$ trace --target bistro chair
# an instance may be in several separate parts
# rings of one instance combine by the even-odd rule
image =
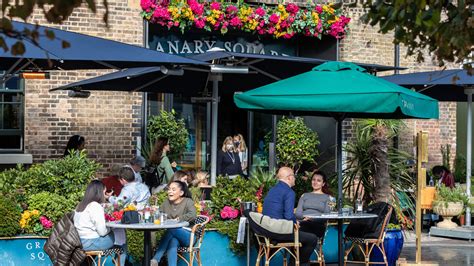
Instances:
[[[348,262],[353,263],[361,263],[366,265],[375,264],[383,264],[388,266],[388,263],[384,247],[385,229],[391,216],[392,211],[393,207],[387,204],[388,210],[384,218],[380,228],[380,232],[378,233],[378,237],[355,237],[347,236],[344,238],[344,242],[352,242],[350,248],[345,252],[344,261],[344,265],[347,265]],[[364,261],[352,261],[348,260],[348,256],[351,252],[357,245],[358,248],[364,256]],[[370,256],[375,247],[381,252],[384,260],[383,262],[370,262]]]
[[[183,259],[188,266],[193,266],[195,258],[199,266],[202,266],[200,250],[204,235],[205,231],[205,227],[210,219],[206,216],[200,215],[195,218],[194,225],[191,231],[190,241],[190,245],[186,247],[178,247],[178,258]],[[185,254],[189,254],[189,259],[184,256]]]
[[[275,255],[281,251],[284,251],[283,264],[285,266],[287,265],[287,261],[286,254],[290,254],[294,258],[296,266],[300,265],[299,264],[299,248],[302,246],[299,242],[299,227],[296,223],[294,226],[294,242],[289,242],[277,243],[269,238],[255,233],[255,237],[256,237],[259,248],[257,257],[256,262],[256,266],[260,266],[260,261],[263,256],[265,256],[265,264],[266,266],[270,265],[270,261]]]
[[[88,263],[88,265],[101,266],[105,265],[109,256],[113,258],[111,258],[115,266],[120,266],[120,256],[123,252],[123,249],[120,247],[113,247],[113,248],[102,250],[85,251],[86,256],[86,260]]]
[[[321,266],[325,265],[324,255],[323,250],[324,239],[325,239],[327,232],[327,228],[328,222],[327,220],[322,224],[323,226],[321,229],[321,234],[319,234],[317,235],[318,239],[317,246],[314,250],[317,260],[313,261],[310,262],[313,263],[317,263]]]

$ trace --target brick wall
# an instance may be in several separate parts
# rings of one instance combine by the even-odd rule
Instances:
[[[349,34],[341,43],[340,59],[344,61],[349,61],[389,65],[394,65],[394,52],[393,35],[389,34],[383,35],[377,32],[378,28],[368,26],[360,22],[360,18],[363,13],[363,9],[359,7],[347,8],[345,11],[351,19]],[[400,135],[400,148],[408,152],[413,153],[413,140],[419,130],[424,130],[429,132],[429,166],[441,163],[442,159],[440,149],[440,145],[451,144],[452,160],[456,151],[456,103],[440,102],[440,116],[439,120],[426,120],[412,119],[404,121],[406,126]],[[440,69],[431,59],[427,54],[425,62],[417,63],[415,57],[406,57],[406,49],[400,48],[400,66],[408,69],[400,73],[408,73]],[[343,124],[344,136],[348,142],[354,135],[353,123],[349,120]],[[392,72],[379,73],[379,75],[388,75],[393,74]]]
[[[43,81],[33,80],[28,80],[26,84],[25,109],[25,150],[33,155],[34,162],[39,162],[52,158],[61,157],[69,137],[78,133],[86,138],[86,148],[90,157],[95,159],[104,166],[98,175],[107,174],[112,164],[122,164],[128,162],[134,154],[137,138],[140,134],[141,120],[141,93],[113,92],[93,92],[89,98],[69,98],[66,92],[48,92],[52,88],[106,73],[111,70],[85,70],[83,71],[64,71],[51,73],[51,79]],[[119,41],[142,46],[143,40],[143,22],[139,15],[140,10],[136,3],[125,0],[108,0],[109,6],[109,27],[107,28],[102,20],[103,10],[99,9],[98,13],[94,14],[85,8],[80,8],[62,25],[49,25],[62,29]],[[41,14],[37,13],[28,22],[33,23],[38,22],[43,25],[48,25]],[[88,52],[86,46],[83,52]]]

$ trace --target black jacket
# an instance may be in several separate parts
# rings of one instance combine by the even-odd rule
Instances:
[[[221,149],[218,154],[217,161],[217,175],[225,176],[226,175],[238,175],[242,176],[243,175],[242,168],[238,152],[223,152]]]
[[[49,256],[54,266],[71,265],[71,266],[80,265],[82,261],[84,261],[86,257],[85,253],[82,249],[82,244],[77,231],[74,225],[74,212],[70,212],[63,217],[54,227],[52,233],[48,239],[44,246],[44,250]]]

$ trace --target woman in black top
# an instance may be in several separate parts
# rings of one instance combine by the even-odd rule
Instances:
[[[224,140],[222,148],[219,152],[217,160],[217,175],[225,176],[229,176],[229,178],[233,179],[238,175],[243,176],[241,164],[238,151],[235,150],[232,137],[229,136]]]

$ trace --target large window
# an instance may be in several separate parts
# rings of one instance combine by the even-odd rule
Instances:
[[[0,84],[0,152],[23,151],[23,143],[24,103],[24,94],[23,92],[24,84],[23,80],[16,77],[13,77],[6,82]]]

